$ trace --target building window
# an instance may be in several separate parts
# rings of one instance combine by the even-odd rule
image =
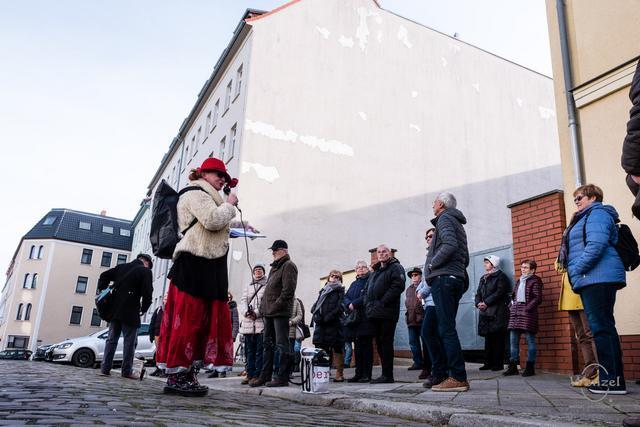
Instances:
[[[98,328],[101,324],[101,319],[96,308],[94,308],[92,312],[91,325],[92,326],[98,326]]]
[[[38,274],[36,273],[34,273],[31,280],[31,289],[36,289],[37,284]]]
[[[24,319],[25,321],[29,321],[30,320],[30,316],[32,307],[32,304],[30,303],[28,304],[27,305],[25,310]]]
[[[81,294],[85,294],[87,289],[88,281],[88,277],[82,276],[78,276],[76,285],[75,292]]]
[[[79,306],[73,306],[72,308],[70,320],[70,324],[80,325],[81,323],[82,314],[83,310],[83,307]]]
[[[91,223],[87,222],[80,221],[78,227],[83,230],[91,230]]]
[[[240,65],[240,66],[237,71],[236,76],[236,88],[235,95],[237,96],[241,91],[243,72],[243,65]]]
[[[34,259],[36,256],[36,246],[34,245],[32,245],[30,249],[29,255],[29,259]]]
[[[197,143],[200,143],[202,140],[202,129],[200,126],[197,131],[197,135],[196,139]]]
[[[121,236],[130,237],[131,235],[131,234],[130,230],[121,228],[120,230],[120,234]],[[174,166],[174,170],[175,172],[175,168]]]
[[[184,155],[185,160],[189,159],[189,146],[186,146],[185,151],[185,157]],[[184,165],[185,165],[190,162],[186,161]],[[184,168],[183,169],[184,171]]]
[[[213,131],[217,125],[217,122],[219,115],[220,99],[218,99],[214,105],[213,115],[212,122],[212,126],[211,131]]]
[[[119,254],[117,258],[117,265],[123,264],[127,262],[127,255],[125,254]]]
[[[113,234],[114,230],[112,226],[108,226],[104,225],[102,227],[102,232],[105,233],[109,234]]]
[[[43,223],[43,225],[51,225],[55,222],[56,218],[55,216],[50,216],[46,217]]]
[[[30,275],[31,274],[27,273],[24,278],[23,284],[23,288],[27,289],[30,283],[29,277],[30,279]]]
[[[224,111],[226,112],[228,109],[230,105],[231,100],[232,86],[233,82],[234,81],[230,80],[226,88],[225,97]]]
[[[101,266],[104,267],[110,267],[112,258],[112,253],[110,252],[104,252],[102,253]]]
[[[7,339],[8,340],[7,344],[7,348],[23,349],[27,349],[29,341],[29,337],[21,336],[17,336],[9,335]]]
[[[41,259],[43,258],[44,250],[44,246],[42,245],[40,245],[38,249],[37,259]]]
[[[225,152],[226,141],[226,137],[223,137],[221,141],[220,142],[220,151],[219,158],[222,160],[224,160]]]
[[[90,265],[92,261],[92,256],[93,250],[89,249],[83,249],[81,260],[81,263],[84,264],[88,264]]]
[[[20,302],[17,309],[16,320],[22,320],[23,306],[22,302],[21,304]]]
[[[205,135],[207,135],[212,129],[211,125],[212,113],[213,112],[209,111],[206,117],[205,128]]]
[[[229,151],[229,156],[228,160],[230,160],[233,158],[235,150],[236,139],[237,131],[237,124],[236,122],[231,129],[230,134],[230,141],[229,148],[228,153]]]

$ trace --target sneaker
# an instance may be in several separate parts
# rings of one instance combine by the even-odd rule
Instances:
[[[469,383],[466,381],[459,381],[452,377],[449,377],[439,384],[432,386],[432,391],[443,392],[465,392],[469,390]]]
[[[373,384],[379,384],[394,383],[394,379],[392,377],[382,376],[378,377],[378,378],[370,380],[370,383]]]
[[[600,394],[623,395],[627,394],[627,393],[626,389],[622,388],[605,387],[598,385],[589,385],[587,388],[588,391],[594,394]]]
[[[432,376],[429,376],[423,384],[424,389],[425,388],[432,388],[432,387],[442,383],[445,379],[446,378],[436,378]]]
[[[582,388],[587,387],[591,385],[597,385],[598,383],[598,376],[594,377],[596,378],[591,379],[585,376],[579,376],[579,378],[577,378],[571,381],[571,386],[574,387],[580,387]]]

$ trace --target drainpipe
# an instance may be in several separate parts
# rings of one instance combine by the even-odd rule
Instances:
[[[576,106],[572,91],[573,85],[571,61],[566,22],[566,10],[564,0],[556,0],[556,4],[558,19],[562,61],[563,73],[568,116],[568,122],[570,138],[570,142],[576,187],[583,185],[583,169],[581,147],[581,140],[578,125]]]

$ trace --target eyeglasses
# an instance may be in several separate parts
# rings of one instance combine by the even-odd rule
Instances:
[[[576,204],[582,200],[582,199],[586,197],[585,195],[579,195],[577,196],[573,199]]]
[[[432,239],[433,237],[433,236],[431,233],[429,236],[428,234],[425,238],[425,240]]]
[[[332,278],[340,278],[340,276],[333,274],[328,277]]]

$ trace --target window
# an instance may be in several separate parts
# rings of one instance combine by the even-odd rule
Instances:
[[[225,97],[225,101],[224,108],[225,112],[227,111],[230,105],[231,99],[232,85],[233,81],[231,80],[230,80],[226,88]]]
[[[226,137],[223,137],[221,141],[220,142],[220,153],[219,158],[224,160],[226,141]]]
[[[43,258],[44,250],[44,246],[42,245],[40,245],[38,249],[37,259],[41,259]]]
[[[235,149],[237,130],[237,124],[236,122],[231,129],[230,134],[230,139],[229,152],[229,156],[228,160],[230,160],[233,158]]]
[[[83,249],[81,260],[81,263],[84,264],[88,264],[90,265],[92,260],[92,256],[93,250],[89,249]]]
[[[23,288],[28,288],[30,282],[29,277],[30,279],[30,275],[31,274],[27,273],[24,278],[23,284]]]
[[[21,304],[20,302],[17,309],[16,320],[22,320],[23,306],[22,302]]]
[[[202,129],[200,126],[197,131],[197,135],[196,139],[197,143],[200,143],[202,140]]]
[[[205,131],[205,135],[206,135],[212,130],[211,125],[212,113],[213,112],[209,111],[206,117]]]
[[[213,131],[217,125],[217,122],[219,114],[220,100],[218,99],[215,104],[214,106],[212,122],[212,126],[211,131]]]
[[[27,349],[29,341],[29,337],[27,336],[17,336],[9,335],[8,338],[7,348]]]
[[[30,303],[28,304],[27,305],[25,310],[24,319],[25,321],[29,321],[30,319],[30,312],[31,314],[32,304]]]
[[[237,71],[236,76],[236,88],[235,95],[236,95],[240,94],[241,90],[242,83],[243,69],[243,65],[240,65],[240,66]]]
[[[73,306],[72,308],[70,320],[70,324],[80,325],[81,323],[82,314],[83,310],[83,307],[79,306]]]
[[[186,146],[185,150],[185,154],[184,157],[186,159],[184,160],[189,159],[189,146]],[[189,162],[185,162],[185,164],[187,163]]]
[[[80,221],[79,224],[79,229],[86,230],[91,230],[91,223],[87,222]]]
[[[85,294],[87,289],[88,281],[88,277],[82,276],[78,276],[76,285],[75,292],[81,294]]]
[[[111,252],[104,252],[102,253],[101,266],[104,267],[109,267],[111,266],[112,254]]]
[[[92,312],[91,325],[92,326],[98,326],[98,328],[101,324],[101,319],[96,308],[94,308]]]
[[[108,226],[104,225],[102,227],[102,232],[105,233],[109,234],[113,234],[114,230],[112,226]]]
[[[117,258],[117,265],[123,264],[127,262],[127,255],[125,254],[119,254]]]
[[[130,237],[131,235],[131,234],[130,230],[121,228],[120,230],[120,234],[121,236]],[[174,169],[175,171],[175,168]]]
[[[55,222],[56,218],[55,216],[50,216],[46,217],[43,223],[43,225],[51,225]]]
[[[29,259],[34,259],[36,256],[36,246],[34,245],[32,245],[30,249],[29,255]]]
[[[34,273],[31,280],[31,289],[35,289],[37,285],[38,274],[36,273]]]

